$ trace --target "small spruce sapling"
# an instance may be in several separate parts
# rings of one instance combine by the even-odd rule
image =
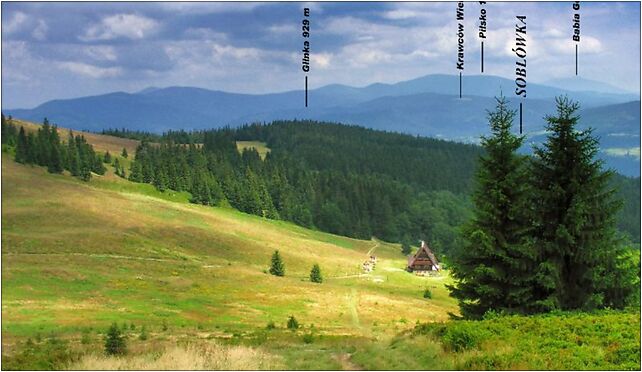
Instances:
[[[283,276],[285,275],[285,271],[284,264],[278,250],[276,250],[273,255],[271,261],[271,266],[269,270],[270,274],[277,276]]]
[[[124,355],[126,352],[126,344],[125,339],[116,323],[113,323],[109,330],[108,330],[105,342],[105,353],[108,355]]]
[[[295,317],[292,315],[291,315],[288,320],[287,324],[287,328],[291,330],[295,330],[299,328],[299,324]]]
[[[321,272],[319,265],[315,263],[312,268],[310,274],[310,281],[316,283],[322,283],[323,281],[322,275]]]

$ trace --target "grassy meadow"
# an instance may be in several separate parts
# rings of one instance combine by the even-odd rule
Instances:
[[[48,174],[45,168],[16,164],[6,152],[2,157],[2,339],[3,369],[447,369],[455,368],[478,369],[600,369],[640,369],[640,312],[607,312],[591,314],[559,314],[536,317],[505,317],[477,322],[449,321],[449,313],[458,314],[458,307],[444,286],[451,281],[446,270],[434,277],[418,277],[404,271],[406,261],[398,245],[374,240],[357,240],[302,228],[288,222],[268,220],[223,207],[215,208],[190,204],[188,193],[160,192],[150,185],[133,183],[116,176],[110,166],[105,176],[94,175],[89,183],[64,175]],[[104,332],[114,321],[125,331],[129,352],[125,358],[105,357],[103,353]],[[133,156],[137,141],[92,134],[85,135],[98,151],[119,155],[124,146]],[[285,278],[266,274],[273,251],[279,250],[285,262]],[[364,275],[360,264],[372,253],[379,258],[375,271]],[[321,284],[309,282],[309,271],[314,263],[319,263],[325,281]],[[286,330],[286,322],[292,314],[301,325],[298,330]],[[422,297],[427,288],[432,292],[432,299]],[[262,144],[240,143],[239,149]]]

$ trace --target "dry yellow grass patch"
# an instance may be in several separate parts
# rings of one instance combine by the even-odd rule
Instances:
[[[212,343],[199,345],[189,344],[185,346],[176,346],[165,349],[161,354],[149,354],[119,357],[111,357],[99,355],[88,355],[68,367],[73,370],[260,370],[281,368],[281,363],[278,358],[260,350],[244,346],[225,346]]]
[[[73,130],[75,135],[83,135],[88,142],[99,152],[109,151],[113,155],[120,155],[123,148],[126,148],[129,154],[133,156],[136,148],[139,143],[137,140],[123,138]],[[17,119],[12,119],[13,123],[19,127],[23,126],[26,131],[35,131],[42,126],[39,124]],[[67,140],[69,129],[60,127],[58,127],[58,134],[63,141]]]
[[[271,150],[268,148],[266,143],[257,141],[236,141],[237,151],[241,152],[245,149],[249,149],[254,148],[258,152],[261,159],[265,159],[266,155]]]

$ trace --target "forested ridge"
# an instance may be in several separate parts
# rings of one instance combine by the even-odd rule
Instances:
[[[265,125],[253,124],[234,129],[229,128],[195,133],[193,138],[179,132],[167,133],[160,147],[144,141],[138,148],[129,176],[132,181],[153,183],[158,189],[186,190],[191,192],[193,202],[210,205],[226,203],[244,212],[291,221],[303,226],[348,236],[368,239],[373,236],[388,241],[414,241],[421,238],[431,241],[437,251],[446,252],[456,243],[457,228],[469,215],[466,196],[480,149],[474,146],[370,130],[354,126],[306,121],[281,121]],[[236,141],[264,141],[271,150],[263,161],[254,148],[237,151]],[[202,146],[194,144],[194,139],[202,141]]]
[[[367,238],[374,236],[385,240],[411,242],[420,238],[431,242],[435,249],[443,254],[460,244],[459,227],[471,216],[469,198],[477,161],[484,151],[478,146],[330,123],[307,121],[278,121],[268,124],[252,124],[233,129],[229,128],[207,131],[171,131],[162,135],[162,146],[143,145],[139,165],[134,164],[131,180],[154,183],[153,164],[162,164],[159,179],[176,178],[177,169],[190,164],[200,164],[191,170],[202,169],[211,176],[199,176],[196,182],[170,185],[161,183],[159,187],[192,191],[194,203],[217,204],[226,201],[235,208],[249,213],[292,221],[301,225],[352,237]],[[619,214],[618,225],[631,241],[639,242],[639,180],[616,175],[612,181],[625,203]],[[252,148],[237,152],[235,141],[258,141],[266,143],[271,150],[264,162]],[[180,179],[190,179],[190,175],[182,174]],[[147,170],[143,176],[144,163]]]
[[[118,164],[119,175],[127,174],[129,180],[153,184],[160,190],[189,191],[192,195],[192,202],[207,205],[229,205],[239,210],[269,218],[287,220],[303,226],[347,236],[368,239],[373,236],[384,240],[415,244],[418,239],[428,240],[438,253],[447,255],[451,249],[461,244],[459,228],[471,217],[470,195],[474,184],[474,175],[478,160],[484,151],[478,146],[332,123],[294,120],[204,131],[170,131],[161,135],[124,129],[104,130],[104,134],[142,140],[128,173]],[[639,180],[617,175],[612,180],[625,204],[619,213],[618,227],[631,241],[639,242],[640,231]],[[237,149],[236,141],[257,141],[266,143],[270,151],[263,160],[254,148]],[[7,129],[16,132],[15,136],[3,134],[3,143],[17,137],[17,129]]]

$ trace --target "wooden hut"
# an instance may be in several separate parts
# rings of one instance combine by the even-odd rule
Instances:
[[[409,256],[408,261],[407,269],[409,272],[413,272],[419,275],[423,275],[430,272],[435,272],[440,270],[439,264],[434,254],[425,242],[421,240],[421,246],[414,256]]]

